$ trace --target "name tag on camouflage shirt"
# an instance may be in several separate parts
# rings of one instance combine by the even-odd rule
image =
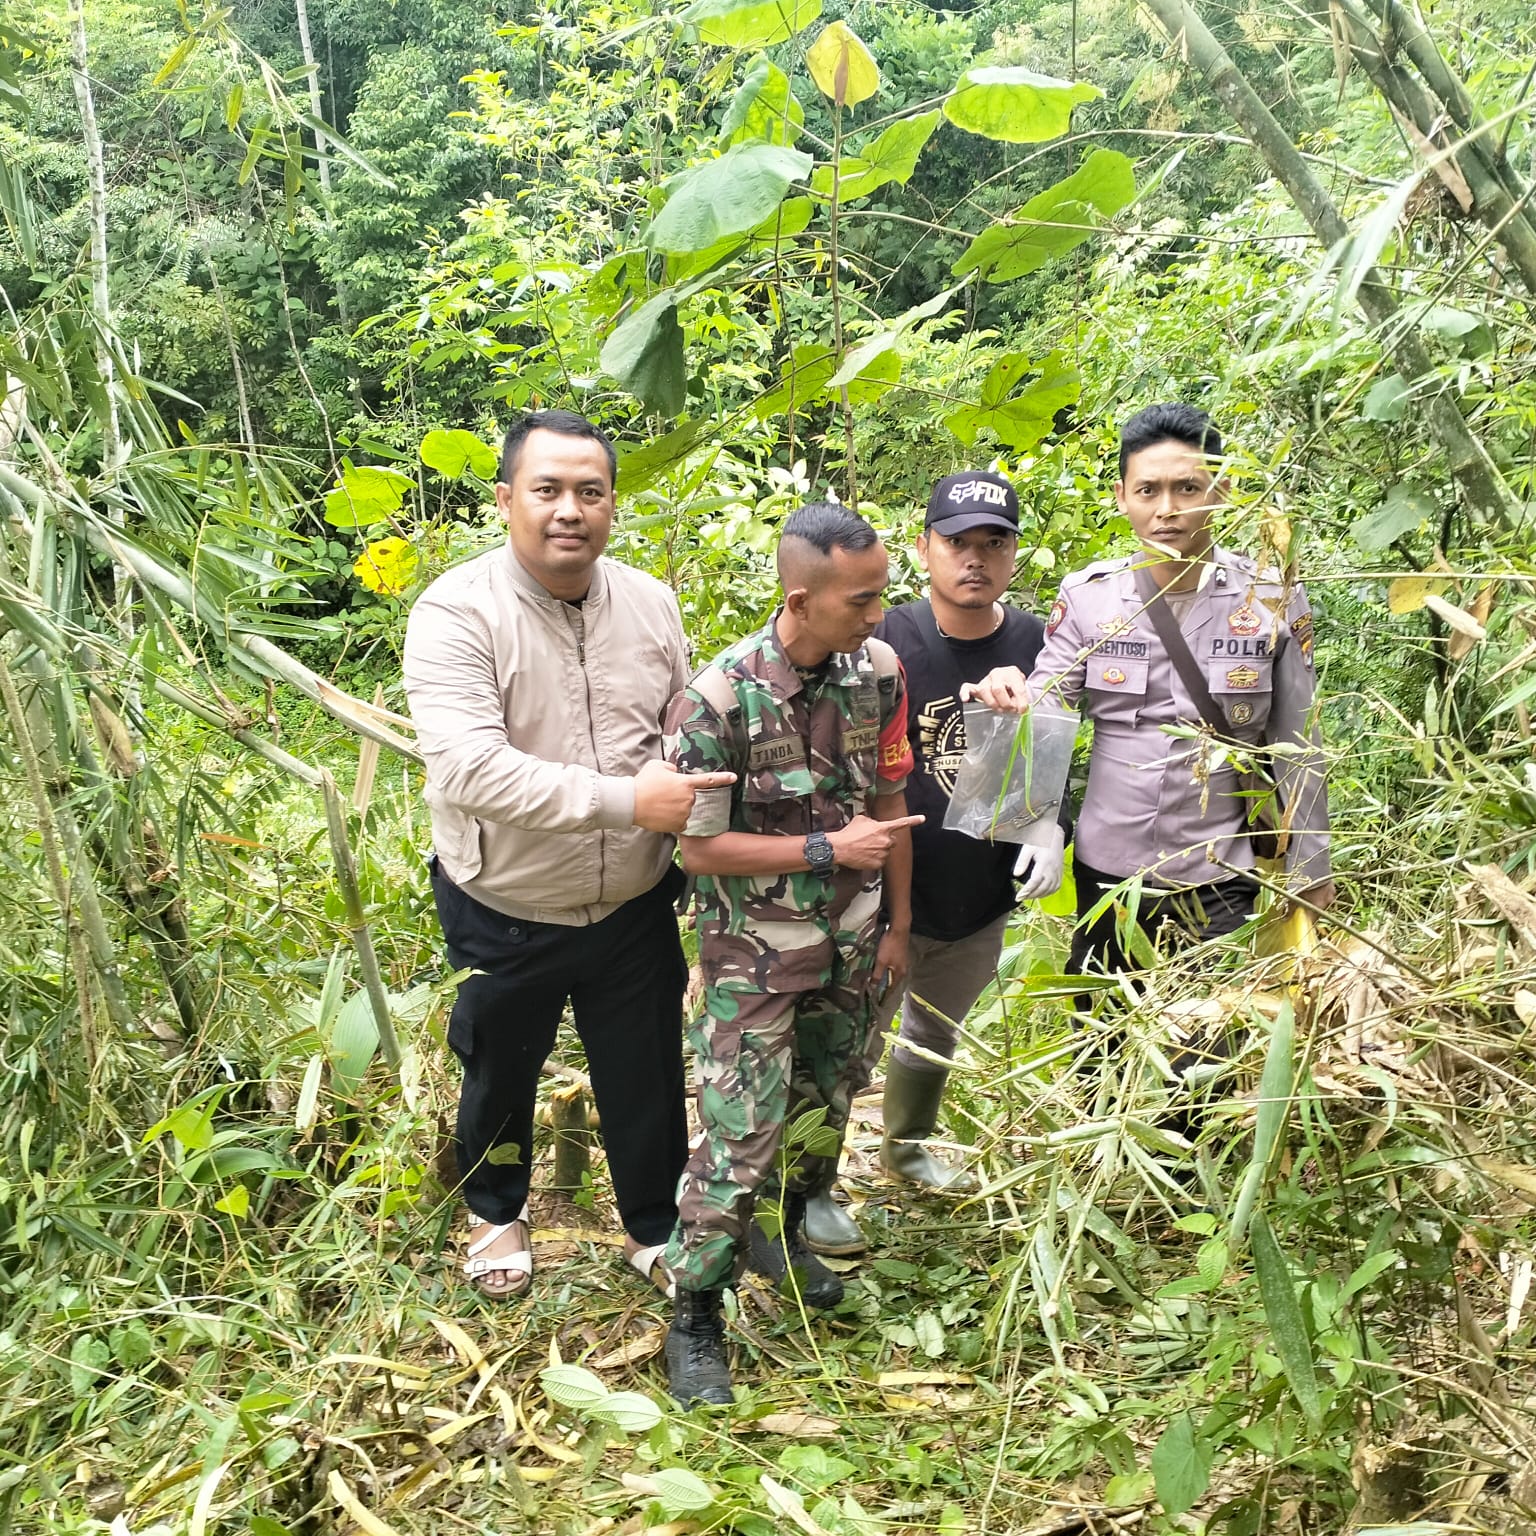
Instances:
[[[798,737],[781,737],[753,743],[749,748],[748,765],[749,772],[805,766],[805,753],[804,742]]]
[[[848,728],[843,734],[842,742],[844,751],[849,755],[874,748],[879,741],[880,729],[878,724]]]

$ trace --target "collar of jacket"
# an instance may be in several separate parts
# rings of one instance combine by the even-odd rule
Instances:
[[[564,604],[566,600],[554,597],[522,566],[509,540],[505,547],[505,565],[508,576],[520,592],[536,602],[552,607]],[[601,555],[592,567],[590,585],[582,600],[584,608],[597,608],[605,602],[608,592],[607,559]]]

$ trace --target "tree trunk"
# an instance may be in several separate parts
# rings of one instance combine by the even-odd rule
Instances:
[[[1215,37],[1184,0],[1147,0],[1148,6],[1171,41],[1205,77],[1210,88],[1254,144],[1324,245],[1332,249],[1351,234],[1341,215],[1288,136]],[[1516,520],[1518,510],[1512,494],[1448,394],[1442,390],[1424,399],[1428,428],[1446,457],[1452,476],[1471,515],[1478,522],[1506,527]],[[1394,358],[1398,369],[1410,383],[1430,376],[1434,365],[1418,334],[1403,319],[1395,296],[1376,268],[1372,266],[1358,287],[1359,304]]]
[[[318,123],[324,120],[322,91],[320,87],[318,67],[312,43],[309,24],[307,0],[295,0],[296,16],[303,58],[307,69],[307,83],[312,115]],[[328,202],[331,189],[329,154],[320,131],[317,127],[314,132],[320,185]]]
[[[104,472],[110,475],[117,467],[120,451],[115,382],[115,363],[111,346],[112,328],[108,276],[105,160],[88,70],[88,49],[83,0],[69,0],[71,74],[79,112],[88,173],[91,305],[97,332],[95,353],[107,404],[107,416],[103,422],[101,459]]]
[[[1502,246],[1529,291],[1536,295],[1536,230],[1529,213],[1513,200],[1496,172],[1497,148],[1486,133],[1455,145],[1451,163],[1459,170],[1472,197],[1472,211]],[[1346,26],[1351,55],[1358,61],[1378,91],[1430,150],[1446,150],[1443,109],[1413,77],[1390,60],[1384,45],[1371,26],[1359,0],[1334,0]]]

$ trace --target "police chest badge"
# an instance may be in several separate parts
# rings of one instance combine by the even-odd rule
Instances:
[[[1118,667],[1111,666],[1104,669],[1102,673],[1102,680],[1106,683],[1113,685],[1123,684],[1127,679],[1127,674]]]
[[[1231,612],[1228,618],[1228,628],[1232,634],[1246,637],[1256,635],[1260,630],[1262,621],[1259,615],[1250,607],[1245,605]]]
[[[1232,724],[1238,726],[1246,725],[1251,722],[1254,712],[1252,704],[1244,700],[1235,702],[1229,709],[1229,717]]]
[[[1242,665],[1228,670],[1225,675],[1226,684],[1229,689],[1250,689],[1255,688],[1259,680],[1258,670],[1250,666]]]

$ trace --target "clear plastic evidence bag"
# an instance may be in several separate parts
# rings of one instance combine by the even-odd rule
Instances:
[[[973,701],[964,705],[966,747],[942,825],[979,839],[1023,844],[1034,843],[1057,817],[1078,728],[1078,715],[1048,697],[1037,702],[1023,716],[993,710]]]

